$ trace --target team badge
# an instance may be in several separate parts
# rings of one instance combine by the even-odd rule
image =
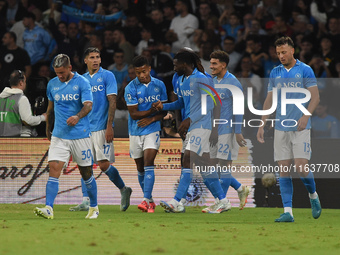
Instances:
[[[279,90],[282,86],[282,84],[281,83],[277,83],[277,86],[276,86]]]
[[[73,88],[74,91],[77,91],[79,89],[78,85],[74,85]]]
[[[54,101],[59,101],[60,99],[60,95],[59,94],[55,94],[54,99],[56,100]]]
[[[298,72],[295,76],[295,78],[301,78],[301,74],[299,73]]]
[[[154,90],[155,92],[159,92],[159,88],[157,87],[155,87]]]
[[[102,77],[101,77],[97,79],[97,82],[102,82],[103,81]]]

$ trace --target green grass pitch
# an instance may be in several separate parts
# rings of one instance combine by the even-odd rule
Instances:
[[[54,220],[48,220],[38,217],[33,214],[34,205],[26,204],[0,204],[0,255],[21,254],[27,255],[34,254],[58,255],[75,254],[111,254],[115,255],[154,254],[222,254],[226,255],[237,254],[340,254],[340,225],[339,210],[324,209],[320,218],[316,220],[312,218],[310,209],[294,209],[295,223],[274,223],[274,219],[282,213],[282,208],[246,208],[241,211],[236,208],[221,214],[203,214],[200,207],[187,207],[187,212],[182,214],[174,214],[164,213],[161,207],[157,206],[154,214],[141,213],[136,206],[132,206],[125,212],[119,212],[119,206],[100,206],[100,214],[97,220],[85,220],[86,212],[68,212],[69,205],[55,205],[54,212]]]

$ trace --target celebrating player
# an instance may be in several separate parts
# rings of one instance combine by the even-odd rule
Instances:
[[[210,54],[210,67],[212,71],[214,85],[222,102],[221,107],[218,103],[214,109],[214,119],[220,119],[229,120],[228,124],[216,125],[213,129],[213,134],[216,130],[218,134],[218,141],[215,141],[210,150],[210,157],[217,160],[221,167],[226,167],[226,169],[230,168],[233,160],[236,160],[238,156],[239,146],[244,147],[246,143],[241,132],[243,116],[241,115],[233,115],[233,98],[229,89],[225,88],[216,88],[216,84],[225,84],[237,86],[242,91],[242,86],[235,76],[227,71],[227,67],[229,62],[229,56],[226,52],[218,50]],[[229,186],[233,186],[238,193],[240,201],[239,209],[243,209],[250,190],[247,186],[242,186],[231,174],[229,170],[225,172],[219,172],[221,185],[225,194],[227,193]],[[214,206],[211,206],[202,210],[206,212],[210,210]],[[232,126],[230,124],[231,121],[238,123]]]
[[[147,59],[143,56],[138,56],[133,59],[134,69],[137,77],[126,86],[124,95],[127,105],[129,113],[128,125],[129,129],[130,149],[130,155],[135,161],[138,173],[138,179],[144,195],[144,199],[137,207],[144,212],[153,213],[156,205],[151,197],[155,179],[154,168],[154,161],[160,145],[160,131],[161,129],[160,120],[166,115],[162,113],[156,113],[156,109],[152,108],[152,103],[158,101],[166,102],[168,100],[164,83],[157,79],[150,76],[151,67]]]
[[[51,142],[48,158],[49,168],[49,178],[46,187],[46,206],[43,208],[36,207],[34,211],[36,215],[48,219],[54,219],[53,206],[54,200],[58,193],[59,183],[59,177],[63,167],[68,161],[71,154],[74,160],[78,165],[80,172],[85,183],[90,202],[90,207],[86,218],[91,219],[96,219],[100,213],[97,204],[97,188],[96,181],[92,173],[92,144],[90,136],[90,123],[87,115],[91,111],[93,99],[89,82],[77,73],[73,73],[69,57],[64,54],[58,54],[53,61],[53,67],[57,76],[49,81],[47,89],[48,103],[46,126],[46,133],[47,137]],[[51,117],[54,111],[55,116],[53,134],[51,132]]]
[[[93,96],[93,105],[92,110],[89,114],[91,133],[91,138],[93,146],[94,160],[98,164],[100,168],[120,190],[121,194],[121,200],[120,211],[126,211],[130,204],[130,197],[133,190],[129,187],[125,186],[124,182],[121,177],[117,169],[111,164],[115,161],[114,148],[113,144],[114,134],[113,123],[116,107],[117,84],[113,73],[100,67],[101,59],[99,48],[91,47],[84,52],[84,61],[87,66],[88,72],[83,75],[90,83]],[[89,200],[83,179],[82,180],[83,202],[75,207],[71,207],[69,211],[81,211],[88,210],[89,204]]]
[[[193,165],[200,166],[208,166],[205,164],[210,162],[209,151],[209,139],[211,132],[211,121],[213,105],[212,100],[207,99],[207,115],[201,114],[202,104],[201,97],[213,85],[211,80],[197,69],[197,62],[192,52],[184,51],[176,54],[174,58],[174,68],[178,76],[178,81],[181,83],[177,92],[178,100],[172,103],[164,104],[158,102],[153,106],[159,110],[174,110],[184,108],[184,119],[179,127],[179,134],[186,137],[183,145],[184,150],[182,173],[175,197],[170,202],[161,201],[161,206],[171,212],[184,212],[185,210],[181,200],[187,192],[189,186],[192,179]],[[213,210],[209,211],[211,213],[220,213],[230,209],[230,203],[226,198],[219,181],[216,172],[209,171],[201,173],[207,186],[212,193],[214,197],[219,199],[219,203],[215,204]]]
[[[321,206],[315,185],[313,173],[308,170],[308,162],[311,156],[311,144],[310,133],[311,123],[310,116],[305,114],[301,111],[301,107],[307,107],[308,112],[312,114],[319,102],[319,93],[315,76],[311,67],[294,58],[294,43],[290,37],[280,37],[275,43],[277,54],[281,64],[273,69],[270,74],[267,96],[262,109],[267,110],[271,107],[273,100],[278,101],[276,112],[276,117],[274,139],[274,160],[277,161],[281,169],[279,181],[280,185],[281,196],[284,208],[284,212],[274,222],[294,222],[292,210],[292,203],[293,189],[292,180],[288,171],[291,164],[295,164],[302,181],[307,189],[309,194],[312,211],[312,215],[316,220],[321,214]],[[310,92],[311,98],[309,102],[302,103],[299,108],[294,104],[281,105],[281,95],[286,87],[290,87],[290,93],[286,93],[286,97],[291,100],[301,101],[304,95],[301,93],[302,89],[306,89]],[[264,143],[264,125],[258,129],[257,139],[260,143]],[[281,106],[286,106],[286,114],[281,112]],[[265,124],[269,116],[265,114],[262,118]],[[277,100],[274,96],[274,89],[277,89]],[[292,93],[292,88],[298,91]]]

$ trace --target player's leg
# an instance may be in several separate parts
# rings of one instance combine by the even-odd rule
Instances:
[[[158,151],[158,149],[148,149],[144,150],[144,171],[145,175],[144,182],[144,200],[148,202],[149,205],[147,213],[153,213],[155,209],[156,205],[153,199],[152,198],[152,193],[154,185],[155,180],[155,176],[154,169],[155,168],[154,161]]]
[[[284,213],[280,215],[281,216],[274,221],[276,222],[294,222],[293,214],[292,209],[293,185],[289,170],[292,163],[293,153],[291,143],[291,132],[287,132],[275,130],[274,137],[274,160],[277,161],[280,168],[280,176],[279,180],[281,196],[282,201],[284,209]]]
[[[90,138],[82,138],[84,139],[71,140],[72,142],[70,147],[72,155],[74,160],[78,165],[81,174],[86,186],[87,192],[89,196],[90,200],[90,204],[89,211],[86,217],[88,219],[95,219],[99,216],[99,212],[97,200],[97,186],[96,181],[93,175],[92,167],[93,161],[93,155],[92,150],[93,146]]]
[[[298,172],[300,177],[306,188],[309,194],[312,211],[313,218],[319,218],[322,210],[320,201],[318,195],[316,191],[316,187],[314,177],[312,172],[308,168],[308,160],[310,160],[311,155],[310,134],[310,130],[304,130],[299,132],[294,132],[294,140],[293,147],[295,166]]]
[[[62,169],[64,165],[68,160],[70,156],[69,140],[64,140],[56,137],[52,137],[50,146],[48,159],[49,167],[49,177],[48,181],[46,185],[46,200],[45,207],[41,208],[36,207],[33,212],[38,216],[48,219],[53,219],[54,216],[53,211],[53,207],[54,201],[58,193],[59,185],[59,179]]]
[[[88,211],[89,209],[90,204],[90,200],[88,195],[86,186],[84,181],[82,177],[81,179],[81,186],[83,198],[82,203],[79,204],[75,206],[69,208],[69,211]]]

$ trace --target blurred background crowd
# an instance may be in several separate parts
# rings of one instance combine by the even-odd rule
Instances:
[[[26,93],[36,114],[40,114],[45,111],[46,87],[48,80],[55,76],[50,61],[59,53],[67,54],[71,58],[73,70],[81,74],[87,71],[83,59],[83,52],[88,46],[97,47],[101,50],[102,67],[113,72],[117,80],[119,90],[118,94],[115,132],[120,136],[127,135],[126,128],[120,133],[120,123],[127,122],[127,110],[124,100],[124,88],[135,76],[131,63],[134,56],[143,54],[149,59],[152,69],[151,75],[164,81],[167,88],[168,96],[172,98],[173,55],[182,47],[189,47],[197,52],[206,71],[210,73],[209,57],[211,52],[218,49],[226,51],[230,57],[228,70],[240,79],[245,91],[249,87],[253,88],[253,103],[255,108],[261,109],[267,92],[267,80],[272,69],[280,63],[276,55],[274,44],[275,39],[284,35],[290,36],[295,44],[295,57],[312,67],[318,80],[321,102],[313,116],[313,136],[323,138],[338,138],[340,133],[339,121],[340,117],[340,0],[177,0],[64,0],[60,1],[22,0],[0,0],[0,35],[2,42],[0,53],[0,81],[1,91],[7,86],[8,76],[15,69],[24,70],[27,77],[27,88]],[[244,128],[245,136],[251,138],[257,133],[254,128]],[[245,116],[246,120],[260,118],[247,112]],[[169,128],[174,127],[171,118],[163,123]],[[37,134],[44,136],[43,127]],[[78,15],[73,15],[77,10]]]

